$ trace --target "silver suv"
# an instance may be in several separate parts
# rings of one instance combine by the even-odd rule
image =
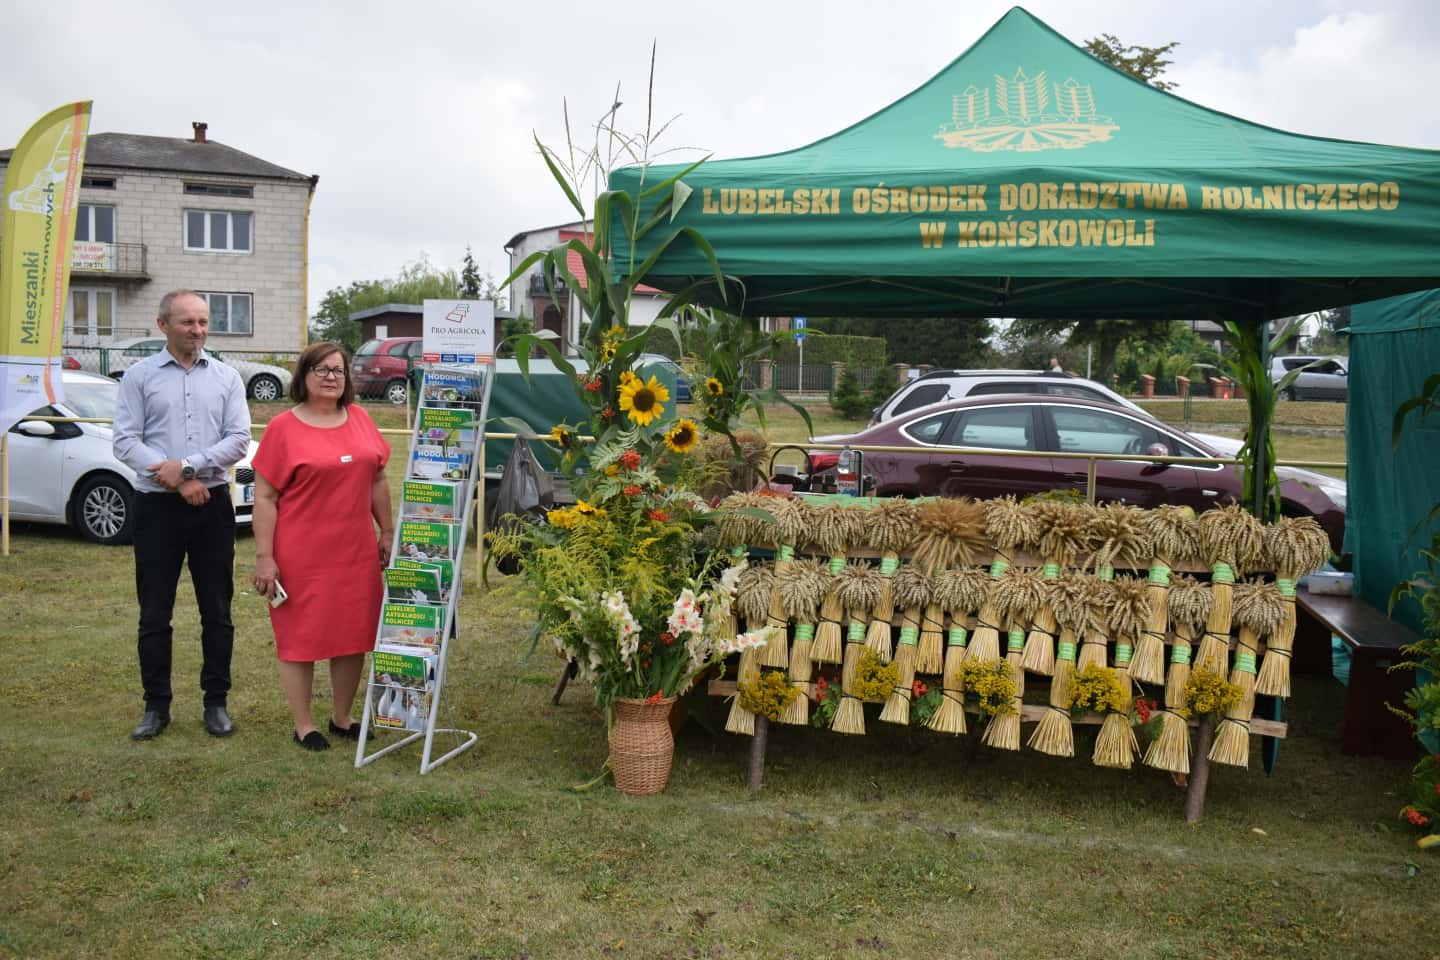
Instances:
[[[1348,392],[1348,358],[1335,356],[1301,355],[1288,355],[1272,357],[1270,373],[1272,382],[1277,384],[1292,371],[1300,371],[1293,381],[1281,390],[1281,398],[1288,400],[1327,400],[1346,401]]]

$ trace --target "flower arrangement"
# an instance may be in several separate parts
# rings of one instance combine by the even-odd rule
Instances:
[[[1184,686],[1186,707],[1179,711],[1184,717],[1217,717],[1240,702],[1242,695],[1241,689],[1221,675],[1209,670],[1199,669],[1192,672]]]
[[[1071,711],[1088,710],[1097,713],[1108,713],[1126,710],[1126,698],[1115,669],[1093,663],[1073,674],[1066,705]]]
[[[874,651],[867,650],[859,658],[855,673],[854,688],[854,697],[863,702],[882,702],[887,698],[899,679],[899,667],[893,663],[885,664]]]
[[[760,677],[752,681],[740,683],[737,690],[742,706],[754,714],[766,717],[771,722],[778,722],[792,703],[799,695],[799,691],[789,683],[782,671],[762,671]]]
[[[1013,700],[1016,687],[1007,663],[1003,661],[990,661],[967,659],[959,665],[959,673],[966,696],[974,700],[982,712],[993,718],[1007,715],[1014,710]]]

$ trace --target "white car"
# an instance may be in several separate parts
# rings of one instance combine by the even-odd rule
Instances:
[[[245,385],[249,399],[260,402],[272,402],[284,400],[292,379],[291,371],[279,366],[242,359],[229,359],[219,352],[207,349],[209,353],[237,371]],[[165,339],[159,336],[123,339],[108,345],[108,374],[118,379],[129,366],[164,349],[166,345]]]
[[[133,531],[134,472],[113,456],[111,424],[52,422],[22,418],[9,432],[11,519],[71,525],[87,540],[110,545],[131,542]],[[48,416],[113,419],[119,385],[109,377],[71,370],[63,371],[64,401],[33,411],[32,416]],[[232,494],[237,524],[250,524],[254,498],[254,473],[251,462],[259,444],[252,440],[246,457],[232,470]]]

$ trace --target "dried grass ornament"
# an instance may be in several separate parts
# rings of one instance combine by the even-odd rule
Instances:
[[[933,584],[929,577],[914,565],[910,564],[900,567],[891,582],[893,600],[901,611],[901,627],[894,658],[898,670],[896,683],[887,700],[880,716],[880,721],[908,725],[918,659],[921,611],[932,602]]]
[[[1257,579],[1236,584],[1233,599],[1233,618],[1239,629],[1238,643],[1229,682],[1240,688],[1241,694],[1239,702],[1226,710],[1225,716],[1216,727],[1214,742],[1208,758],[1213,762],[1240,767],[1249,767],[1249,726],[1253,711],[1256,688],[1256,663],[1261,637],[1272,637],[1283,621],[1285,614],[1285,603],[1276,587]]]
[[[986,509],[982,503],[966,497],[953,498],[944,497],[921,502],[918,514],[917,536],[911,556],[911,564],[932,576],[944,570],[975,565],[991,548],[985,530]],[[944,654],[943,615],[939,605],[933,602],[924,607],[915,671],[922,674],[942,673]]]
[[[1011,568],[994,587],[997,612],[1006,627],[1007,644],[1006,663],[1009,675],[1014,687],[1010,710],[993,717],[982,738],[986,745],[999,749],[1019,751],[1020,745],[1020,721],[1024,689],[1024,668],[1022,664],[1026,639],[1026,628],[1034,619],[1044,600],[1045,583],[1038,573]]]
[[[1069,708],[1070,688],[1076,667],[1078,637],[1084,635],[1089,628],[1094,609],[1091,603],[1092,577],[1072,572],[1049,584],[1047,590],[1051,607],[1055,614],[1059,630],[1054,667],[1051,680],[1048,704],[1027,745],[1039,752],[1053,756],[1074,757],[1073,727]]]
[[[1211,587],[1213,602],[1195,662],[1195,668],[1208,670],[1222,676],[1226,675],[1232,617],[1232,597],[1235,580],[1253,566],[1262,556],[1264,547],[1264,527],[1258,520],[1236,503],[1204,512],[1198,519],[1201,544],[1201,558],[1212,567]]]
[[[1146,582],[1134,577],[1121,575],[1112,584],[1113,601],[1109,609],[1109,627],[1115,642],[1113,666],[1122,696],[1119,709],[1107,711],[1097,738],[1092,757],[1094,765],[1129,770],[1139,755],[1139,747],[1130,718],[1132,687],[1129,669],[1135,642],[1149,621],[1150,605]]]
[[[892,656],[892,631],[891,620],[895,614],[890,581],[900,566],[899,554],[913,542],[918,528],[918,507],[914,501],[897,498],[879,500],[865,518],[865,532],[867,545],[881,553],[879,571],[882,581],[882,587],[880,596],[871,612],[866,638],[866,646],[878,656],[883,664],[890,663]]]
[[[757,520],[746,512],[755,509],[760,498],[754,493],[735,493],[725,498],[713,514],[718,546],[730,555],[730,567],[743,569],[747,564],[748,545]],[[739,631],[732,605],[732,610],[717,614],[716,621],[717,636],[727,639],[733,639]]]
[[[1295,592],[1297,580],[1317,570],[1327,561],[1331,551],[1329,537],[1313,517],[1292,518],[1284,516],[1265,529],[1266,555],[1276,575],[1275,584],[1285,605],[1283,621],[1267,642],[1266,651],[1258,674],[1256,690],[1259,694],[1289,698],[1291,690],[1291,662],[1296,625]]]
[[[837,577],[837,592],[848,617],[848,625],[842,670],[841,699],[830,728],[840,734],[864,735],[865,729],[862,701],[856,696],[855,683],[856,672],[861,659],[866,651],[865,624],[868,613],[878,601],[882,586],[882,577],[865,562],[848,563]]]
[[[819,610],[828,589],[831,578],[823,562],[817,559],[804,558],[791,562],[776,572],[776,585],[786,618],[795,624],[788,669],[789,680],[799,693],[789,704],[780,722],[795,725],[806,725],[809,720],[809,688],[813,673],[811,653]]]
[[[812,508],[811,542],[828,557],[828,570],[832,577],[843,571],[847,561],[846,554],[850,548],[863,542],[865,513],[861,509],[836,501]],[[821,606],[815,640],[811,652],[811,659],[817,663],[840,663],[842,658],[844,608],[835,590],[836,581],[832,580],[830,588]]]
[[[1115,569],[1141,569],[1152,554],[1146,510],[1121,503],[1106,503],[1090,509],[1088,528],[1092,553],[1089,562],[1103,581],[1113,578]]]
[[[929,729],[942,733],[965,734],[967,729],[963,700],[963,681],[960,667],[966,656],[970,618],[983,602],[989,583],[989,576],[983,569],[971,568],[945,570],[935,578],[934,599],[949,619],[942,679],[942,700],[928,722]]]
[[[1107,651],[1109,639],[1109,610],[1116,599],[1113,579],[1086,578],[1087,589],[1085,598],[1088,608],[1084,629],[1079,638],[1081,643],[1076,668],[1078,672],[1092,666],[1107,667]]]
[[[788,621],[780,598],[779,574],[793,561],[795,548],[808,536],[810,513],[808,506],[801,500],[783,497],[767,496],[762,508],[771,518],[771,522],[757,523],[756,544],[774,550],[774,567],[777,574],[771,594],[767,625],[776,628],[778,638],[765,646],[761,657],[762,666],[779,669],[789,669],[788,647],[784,640],[787,634]]]
[[[748,564],[741,572],[737,586],[735,608],[744,619],[747,631],[760,629],[768,619],[770,597],[774,581],[774,568],[769,563]],[[737,668],[737,690],[740,685],[752,683],[759,679],[762,663],[762,646],[742,649]],[[754,735],[754,714],[743,706],[737,694],[732,700],[725,728],[727,732],[750,736]]]
[[[1000,632],[999,614],[994,602],[994,587],[1013,563],[1019,551],[1035,540],[1037,530],[1034,519],[1029,510],[1012,496],[986,501],[986,534],[995,549],[995,557],[990,567],[991,587],[980,610],[966,657],[981,663],[998,662],[1000,658],[999,636]]]
[[[1189,775],[1190,770],[1190,740],[1185,687],[1191,672],[1190,664],[1193,638],[1202,630],[1210,609],[1211,595],[1207,587],[1190,576],[1180,575],[1167,588],[1167,614],[1175,629],[1164,693],[1165,708],[1159,712],[1160,729],[1147,749],[1143,761],[1146,765],[1172,773]]]
[[[1056,501],[1037,501],[1028,505],[1038,530],[1036,548],[1043,561],[1041,576],[1052,582],[1088,548],[1088,513],[1075,504]],[[1038,611],[1026,641],[1022,663],[1025,670],[1046,676],[1053,675],[1058,626],[1053,607],[1046,599]]]

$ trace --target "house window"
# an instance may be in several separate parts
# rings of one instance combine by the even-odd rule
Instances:
[[[187,250],[198,251],[247,253],[252,251],[252,228],[253,214],[249,212],[191,210],[187,209],[184,213],[185,246]]]
[[[200,296],[205,299],[209,307],[209,333],[227,335],[251,335],[253,331],[252,310],[252,295],[247,293],[200,292]]]
[[[253,187],[248,185],[197,183],[190,183],[186,182],[183,189],[185,194],[192,195],[218,196],[236,198],[253,198]]]
[[[81,186],[87,189],[105,189],[112,190],[116,188],[116,179],[113,177],[104,177],[83,175]]]
[[[114,289],[100,288],[71,287],[67,325],[71,334],[79,336],[94,336],[107,337],[113,335],[115,310],[115,293]]]
[[[77,208],[74,241],[111,243],[115,242],[115,231],[116,215],[114,206],[80,203]]]

